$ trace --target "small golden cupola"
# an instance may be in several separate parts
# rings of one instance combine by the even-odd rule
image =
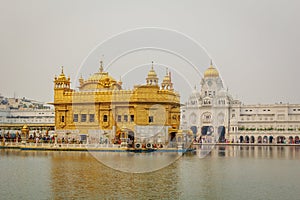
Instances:
[[[219,73],[215,67],[213,66],[212,59],[209,67],[209,68],[205,70],[204,74],[204,78],[214,78],[219,77]]]
[[[80,88],[83,84],[84,82],[83,76],[82,78],[82,74],[79,79]]]
[[[150,71],[149,70],[148,75],[146,79],[146,84],[149,85],[158,85],[158,78],[156,72],[154,70],[153,66],[153,62],[152,60],[152,65]]]
[[[173,90],[173,84],[171,80],[171,73],[168,69],[167,67],[166,70],[166,74],[161,85],[162,89],[165,90]]]
[[[54,81],[55,89],[70,89],[70,85],[71,81],[70,82],[70,77],[67,78],[64,73],[63,68],[63,67],[62,65],[61,73],[57,78],[55,75]]]

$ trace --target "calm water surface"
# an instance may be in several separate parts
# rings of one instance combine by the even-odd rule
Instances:
[[[197,153],[185,155],[167,167],[154,172],[138,174],[126,173],[112,169],[104,165],[88,152],[60,152],[5,150],[0,150],[0,199],[119,199],[300,199],[300,147],[264,147],[260,146],[250,147],[217,146],[207,155],[207,147],[197,147]],[[113,152],[111,156],[117,156]]]

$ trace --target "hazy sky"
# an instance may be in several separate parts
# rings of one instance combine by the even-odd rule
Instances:
[[[77,1],[73,0],[67,1],[10,1],[1,1],[0,14],[0,51],[1,55],[0,64],[1,69],[0,86],[1,95],[24,97],[49,102],[53,101],[53,78],[60,73],[60,66],[64,66],[66,75],[70,75],[74,88],[80,72],[86,79],[89,74],[98,71],[98,61],[101,55],[90,60],[88,68],[80,67],[87,56],[97,45],[118,33],[133,29],[145,27],[158,27],[175,30],[191,37],[205,48],[213,59],[232,96],[238,98],[246,103],[270,103],[281,102],[300,103],[299,65],[300,47],[300,0],[261,0],[243,1],[239,0],[215,1],[139,1]],[[183,61],[162,52],[154,52],[150,50],[132,54],[112,64],[112,74],[118,79],[121,75],[125,86],[130,88],[130,77],[123,74],[118,74],[118,70],[124,70],[121,65],[143,66],[144,76],[139,79],[144,80],[149,68],[148,64],[153,60],[162,65],[156,69],[163,77],[164,73],[164,66],[185,66]],[[203,71],[209,64],[209,59],[199,54],[200,60],[193,62],[199,66],[199,70]],[[176,89],[181,91],[180,72],[174,81]],[[104,54],[104,61],[111,61],[113,54],[107,50]],[[198,51],[186,47],[185,52],[195,57]],[[192,71],[187,67],[183,67],[187,73],[184,78],[187,79]],[[198,84],[198,90],[200,81],[192,80],[191,85]],[[185,45],[182,40],[177,46]]]

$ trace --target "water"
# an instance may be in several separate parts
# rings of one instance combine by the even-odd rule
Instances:
[[[167,167],[160,170],[148,173],[135,174],[121,172],[110,168],[104,165],[88,152],[56,152],[5,150],[0,150],[0,199],[119,199],[300,199],[300,147],[294,146],[275,146],[265,147],[261,146],[249,147],[217,146],[204,158],[200,159],[205,151],[200,149],[194,154],[185,155]]]

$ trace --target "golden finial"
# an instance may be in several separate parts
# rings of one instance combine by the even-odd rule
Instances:
[[[167,66],[166,68],[166,76],[170,75],[169,74],[169,71]]]
[[[102,74],[103,70],[103,61],[101,59],[100,64],[100,71]]]
[[[153,70],[153,68],[154,62],[152,60],[152,65],[151,69]]]
[[[61,66],[61,74],[64,74],[64,69],[63,68],[65,67]]]
[[[82,74],[81,75],[79,79],[80,86],[83,84],[84,80]]]
[[[79,80],[83,80],[83,77],[81,73],[80,76]]]
[[[210,61],[210,65],[213,66],[213,62],[211,58]]]

